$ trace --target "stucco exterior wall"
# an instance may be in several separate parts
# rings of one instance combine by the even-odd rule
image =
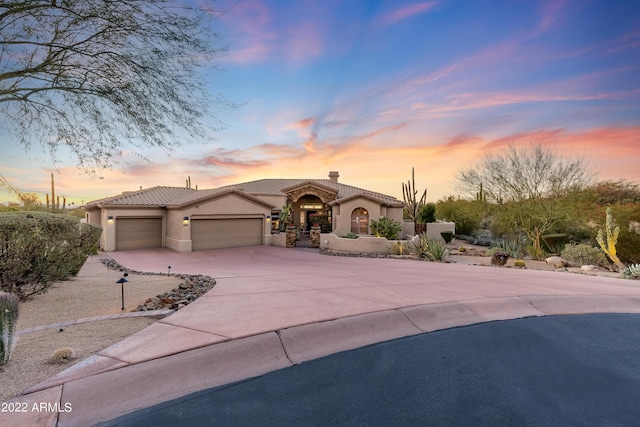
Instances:
[[[427,223],[427,236],[436,239],[442,243],[444,243],[444,239],[442,237],[440,233],[444,231],[451,231],[455,234],[455,223],[451,222],[437,222],[433,223]],[[403,222],[403,230],[404,234],[408,236],[412,236],[415,234],[414,229],[414,222]]]
[[[339,214],[336,214],[336,209],[334,208],[333,213],[335,224],[333,231],[336,235],[341,236],[347,233],[351,232],[351,215],[354,210],[358,208],[363,208],[369,213],[369,224],[372,219],[378,220],[382,215],[380,214],[381,208],[379,204],[364,198],[355,198],[340,204]]]
[[[101,237],[101,246],[106,251],[116,251],[116,226],[118,218],[162,218],[163,238],[163,246],[165,246],[165,241],[167,222],[167,209],[159,208],[105,208],[101,210],[101,222],[103,229]],[[113,220],[108,220],[109,216],[113,216]]]
[[[331,233],[322,233],[320,237],[320,247],[331,250],[347,252],[370,253],[389,254],[392,246],[397,241],[391,241],[384,238],[380,238],[373,236],[361,236],[356,239],[351,239],[339,237],[335,234]]]

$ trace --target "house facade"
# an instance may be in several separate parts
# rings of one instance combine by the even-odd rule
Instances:
[[[299,230],[308,230],[312,224],[314,215],[328,215],[331,227],[331,232],[339,236],[350,232],[368,236],[370,221],[385,216],[401,222],[404,203],[393,197],[338,182],[339,172],[331,171],[328,179],[263,179],[212,189],[200,190],[176,187],[154,187],[94,201],[84,205],[87,222],[101,225],[103,229],[100,245],[103,250],[110,251],[166,247],[178,252],[184,252],[231,247],[275,244],[283,206],[292,205],[291,220]]]

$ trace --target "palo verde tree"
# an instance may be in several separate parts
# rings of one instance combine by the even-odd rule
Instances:
[[[486,156],[477,166],[459,172],[457,186],[470,194],[476,194],[479,184],[483,183],[483,191],[489,201],[497,205],[497,211],[505,217],[515,231],[521,230],[528,236],[533,248],[533,256],[539,258],[543,256],[542,243],[542,236],[551,231],[555,225],[567,218],[567,212],[564,205],[564,196],[585,187],[591,180],[591,175],[588,171],[586,160],[582,158],[566,158],[558,154],[551,148],[540,145],[522,146],[510,145],[506,152]]]
[[[204,136],[209,125],[217,123],[208,111],[212,104],[230,106],[225,100],[208,92],[201,72],[223,48],[218,48],[220,37],[210,26],[215,11],[203,9],[202,2],[163,0],[17,0],[0,2],[0,118],[0,126],[8,130],[27,148],[39,144],[56,159],[56,151],[65,146],[84,170],[108,166],[112,163],[112,155],[125,144],[135,150],[140,157],[141,148],[177,146],[186,137]]]

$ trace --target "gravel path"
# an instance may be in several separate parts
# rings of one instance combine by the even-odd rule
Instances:
[[[114,344],[157,321],[152,318],[137,317],[89,322],[76,325],[27,333],[20,335],[9,363],[0,369],[0,400],[4,401],[19,394],[24,390],[83,360],[101,350]],[[40,326],[91,317],[121,313],[121,285],[114,283],[122,276],[122,272],[108,269],[99,261],[106,255],[97,255],[89,258],[77,277],[53,285],[46,294],[37,296],[21,304],[18,322],[18,331]],[[183,281],[175,276],[130,274],[125,285],[125,312],[133,310],[148,298],[175,288]],[[54,351],[64,347],[70,347],[77,353],[74,361],[62,365],[53,365],[47,362]]]

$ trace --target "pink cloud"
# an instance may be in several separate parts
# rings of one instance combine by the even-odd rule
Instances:
[[[421,3],[417,3],[399,8],[378,17],[376,21],[381,27],[385,27],[396,23],[402,20],[412,16],[426,11],[436,6],[437,2],[423,2]]]

